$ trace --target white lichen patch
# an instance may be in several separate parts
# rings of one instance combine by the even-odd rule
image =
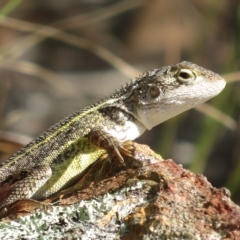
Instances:
[[[101,197],[87,201],[81,201],[80,203],[65,207],[53,206],[53,209],[45,212],[37,211],[34,213],[9,222],[0,222],[0,239],[4,240],[15,239],[39,239],[43,240],[56,239],[81,239],[85,240],[98,239],[120,239],[120,236],[126,231],[126,227],[123,221],[123,218],[133,211],[134,208],[147,202],[145,195],[141,196],[137,195],[137,201],[131,201],[129,205],[129,192],[132,192],[131,197],[134,198],[134,192],[143,187],[143,183],[139,182],[134,186],[129,188],[125,188],[113,194],[106,194]],[[106,225],[98,224],[109,212],[113,212],[109,221]],[[126,206],[124,202],[128,203]],[[117,211],[113,211],[114,208]],[[123,204],[118,204],[122,202]]]

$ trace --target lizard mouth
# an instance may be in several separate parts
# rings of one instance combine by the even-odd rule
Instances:
[[[151,102],[149,101],[145,101],[138,104],[137,111],[137,115],[140,122],[149,130],[155,126],[175,116],[196,106],[212,98],[220,93],[226,84],[225,80],[219,76],[218,77],[215,75],[214,79],[206,81],[206,79],[199,79],[195,84],[189,85],[183,85],[173,90],[164,93],[161,99],[157,99]]]

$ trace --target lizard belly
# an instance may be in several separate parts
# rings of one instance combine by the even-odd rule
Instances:
[[[77,181],[84,170],[93,163],[101,156],[107,151],[96,147],[89,143],[89,141],[85,138],[81,138],[76,145],[77,150],[74,154],[67,157],[61,156],[57,159],[51,164],[52,172],[53,172],[51,178],[46,182],[44,186],[39,189],[33,196],[34,199],[43,199],[48,197],[52,195],[62,189],[72,184]]]

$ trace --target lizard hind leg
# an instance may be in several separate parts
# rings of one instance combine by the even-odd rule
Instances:
[[[111,135],[100,128],[95,128],[91,130],[91,131],[88,135],[89,141],[94,145],[100,148],[102,148],[106,150],[110,156],[115,155],[116,155],[122,164],[124,164],[124,160],[122,155],[128,156],[132,157],[133,155],[134,146],[132,141],[130,140],[124,141],[126,142],[121,142],[117,139]]]
[[[51,168],[47,165],[42,165],[34,167],[33,167],[27,170],[23,170],[27,173],[23,174],[26,176],[24,178],[17,181],[7,195],[5,199],[1,202],[0,203],[0,209],[18,200],[24,199],[27,198],[31,198],[37,190],[45,184],[47,180],[51,177],[52,173],[52,172]]]

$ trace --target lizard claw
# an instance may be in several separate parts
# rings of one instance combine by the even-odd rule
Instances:
[[[133,157],[133,151],[135,148],[132,141],[130,140],[128,140],[122,143],[117,146],[114,146],[114,151],[121,163],[124,164],[124,160],[122,156],[123,155],[130,157]]]
[[[133,151],[135,148],[132,141],[130,140],[128,140],[126,141],[121,144],[120,152],[125,155],[131,157],[133,157]]]
[[[126,140],[125,142],[121,142],[112,136],[102,130],[98,128],[93,130],[92,130],[88,137],[89,137],[90,142],[96,146],[101,148],[106,149],[106,150],[110,156],[115,155],[116,155],[122,164],[124,163],[124,159],[122,155],[128,156],[131,157],[133,156],[133,150],[135,149],[132,141],[130,140]]]

